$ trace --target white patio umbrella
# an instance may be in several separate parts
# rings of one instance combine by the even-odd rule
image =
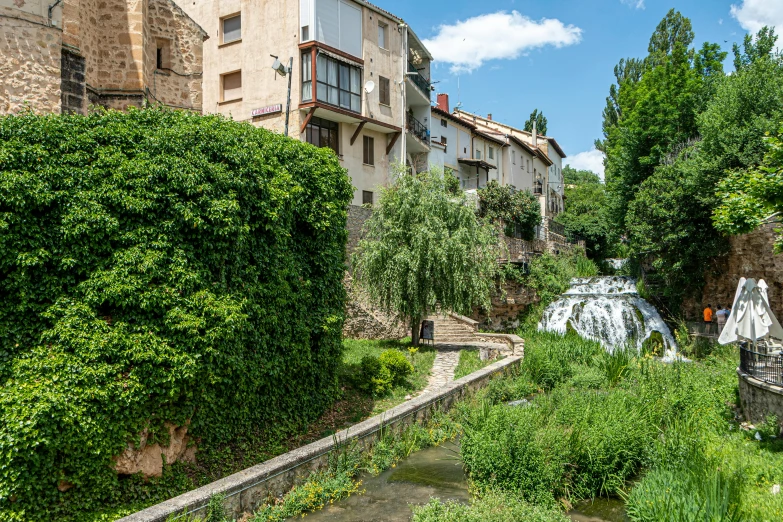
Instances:
[[[754,348],[757,340],[770,336],[783,340],[783,329],[770,308],[766,294],[767,284],[762,280],[757,284],[755,280],[742,278],[739,283],[731,313],[719,338],[719,343],[724,345],[743,339],[753,342]]]

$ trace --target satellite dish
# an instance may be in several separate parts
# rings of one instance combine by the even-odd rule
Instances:
[[[371,80],[367,82],[366,83],[364,88],[367,94],[371,93],[374,89],[375,87],[375,83]]]

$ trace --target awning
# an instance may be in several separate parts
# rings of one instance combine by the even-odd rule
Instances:
[[[340,62],[362,69],[365,67],[362,64],[338,54],[326,50],[319,47],[317,48],[318,54],[322,54]]]
[[[482,160],[472,159],[458,159],[459,163],[477,167],[477,168],[481,168],[487,171],[491,169],[497,169],[497,167]]]

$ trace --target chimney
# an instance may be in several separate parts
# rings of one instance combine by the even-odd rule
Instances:
[[[532,145],[535,147],[539,146],[538,145],[537,132],[536,122],[534,118],[533,122],[532,131]]]
[[[437,107],[445,112],[450,113],[449,102],[449,95],[445,93],[441,94],[437,94]]]
[[[491,121],[492,121],[492,115],[490,112],[487,117],[488,120]]]

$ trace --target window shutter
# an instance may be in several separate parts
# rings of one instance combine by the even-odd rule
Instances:
[[[317,0],[316,7],[316,36],[317,40],[330,46],[339,48],[340,42],[340,33],[338,9],[338,0]]]
[[[380,86],[379,84],[380,93],[379,97],[382,104],[390,105],[390,83],[389,79],[380,76],[379,80]]]
[[[223,42],[226,43],[238,40],[241,38],[241,16],[234,16],[236,17],[227,18],[223,20]]]
[[[360,9],[341,1],[339,7],[340,11],[339,44],[338,48],[343,51],[352,55],[362,57],[362,13]]]

